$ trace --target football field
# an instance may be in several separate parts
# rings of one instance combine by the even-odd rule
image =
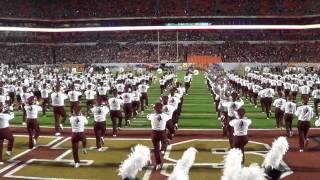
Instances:
[[[215,111],[215,106],[212,98],[205,82],[205,78],[202,72],[197,76],[194,75],[191,87],[189,93],[189,95],[184,97],[184,102],[181,116],[179,122],[179,128],[198,129],[221,129],[221,124],[219,120]],[[267,119],[265,114],[261,112],[260,102],[257,108],[247,100],[243,97],[241,98],[245,101],[244,107],[246,110],[246,116],[253,121],[253,122],[250,128],[259,129],[268,129],[275,128],[275,123],[274,112],[272,118]],[[137,118],[132,121],[131,127],[136,128],[150,128],[150,122],[146,118],[146,114],[153,112],[152,106],[155,102],[159,100],[160,94],[159,82],[155,81],[149,90],[149,106],[142,115],[142,113],[138,114]],[[40,126],[52,126],[54,121],[53,118],[53,113],[51,108],[47,114],[47,116],[42,116],[41,112],[38,119]],[[16,117],[11,123],[16,125],[20,125],[22,121],[22,115],[21,111],[16,111]],[[70,104],[67,99],[65,110],[70,115]],[[81,107],[82,105],[82,112],[86,111],[85,101],[82,97]],[[183,79],[184,72],[180,72],[178,75],[179,80],[183,83],[182,77]],[[107,121],[108,127],[111,127],[111,121],[109,116],[107,116]],[[89,119],[89,126],[91,126],[93,122],[92,115]],[[296,127],[297,119],[295,118],[293,122],[293,127]],[[300,96],[297,97],[298,102],[297,105],[300,106]],[[314,100],[310,99],[310,104],[312,104]],[[315,119],[314,117],[311,124],[314,124]],[[69,122],[67,119],[67,126],[69,126]]]
[[[118,175],[118,169],[122,161],[126,159],[132,148],[137,144],[142,144],[153,149],[150,137],[150,122],[146,119],[146,115],[152,112],[152,104],[159,100],[160,94],[158,80],[149,89],[149,106],[145,112],[140,114],[133,121],[131,126],[120,131],[119,136],[115,138],[110,136],[111,130],[107,130],[106,143],[102,152],[96,150],[91,126],[93,121],[92,116],[86,132],[88,137],[88,155],[80,154],[81,167],[77,169],[73,168],[73,162],[71,150],[70,133],[69,127],[60,137],[44,136],[40,141],[40,146],[31,150],[27,150],[27,137],[23,135],[17,139],[14,149],[14,158],[0,167],[0,177],[11,179],[80,179],[120,179]],[[165,180],[171,173],[177,161],[188,147],[195,147],[198,151],[195,162],[190,171],[190,180],[220,179],[224,163],[223,158],[229,150],[228,140],[222,134],[220,121],[217,116],[212,98],[205,82],[204,76],[201,72],[198,76],[193,76],[192,85],[188,95],[184,97],[184,102],[181,116],[179,122],[179,129],[163,158],[164,162],[162,171],[156,172],[152,163],[140,171],[136,178],[143,180]],[[245,102],[245,108],[247,112],[247,117],[253,121],[249,131],[249,137],[250,141],[246,147],[246,158],[245,165],[248,166],[253,163],[261,164],[274,139],[285,134],[285,130],[276,130],[274,117],[267,119],[265,114],[261,113],[260,105],[256,108],[243,98]],[[309,150],[302,154],[298,152],[298,141],[296,129],[293,137],[288,139],[290,146],[290,150],[281,165],[284,179],[299,179],[305,177],[307,172],[311,180],[320,175],[314,169],[319,167],[314,167],[320,160],[317,152],[320,148],[319,132],[314,128],[310,134],[310,140]],[[40,114],[39,121],[41,126],[48,126],[47,128],[41,127],[41,134],[53,134],[53,116],[51,110],[46,117]],[[16,117],[12,123],[20,127],[11,128],[16,132],[26,134],[26,128],[21,126],[22,113],[16,110]],[[86,110],[85,101],[81,101],[82,110]],[[108,127],[112,127],[109,115],[107,119]],[[66,101],[66,110],[69,115],[69,102]],[[184,73],[180,72],[178,78],[182,79]],[[294,119],[294,127],[298,120]]]

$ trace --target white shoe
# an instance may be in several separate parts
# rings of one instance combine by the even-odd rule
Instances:
[[[22,122],[22,125],[25,126],[27,125],[26,122]]]
[[[104,138],[102,137],[100,137],[100,142],[102,146],[103,146],[105,142],[104,143]]]
[[[0,162],[0,165],[3,165],[4,163],[5,162]]]
[[[63,128],[63,124],[60,123],[59,126],[63,132],[64,126]]]
[[[55,133],[55,136],[60,136],[61,134],[62,133],[59,132]]]
[[[156,165],[156,171],[158,171],[162,169],[162,165],[161,164],[157,164],[159,165]]]
[[[300,148],[299,152],[303,152],[305,150],[301,149]]]
[[[35,147],[37,144],[37,142],[35,138],[32,138],[33,144]]]
[[[82,149],[83,154],[87,154],[87,149],[85,148]]]
[[[12,151],[6,151],[6,153],[8,156],[12,156]]]
[[[117,137],[117,135],[115,134],[113,134],[113,137]]]
[[[79,163],[75,163],[74,168],[76,168],[80,167],[80,164]]]
[[[103,149],[101,146],[99,149],[96,150],[100,152],[104,150]]]

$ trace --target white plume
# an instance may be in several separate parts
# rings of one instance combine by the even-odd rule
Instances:
[[[231,149],[225,157],[225,162],[224,166],[223,175],[221,178],[221,180],[237,180],[239,179],[239,175],[241,171],[242,154],[241,150],[237,149]]]
[[[239,180],[263,180],[267,179],[265,177],[264,170],[259,166],[257,165],[259,164],[252,164],[248,167],[243,167],[240,172],[240,175],[238,177]]]
[[[280,137],[274,141],[272,145],[272,147],[267,154],[263,164],[264,167],[269,167],[269,166],[274,169],[277,169],[280,163],[283,158],[283,157],[288,150],[289,149],[289,145],[287,140],[286,137]]]
[[[129,179],[135,179],[136,176],[138,172],[142,170],[142,168],[146,166],[150,162],[151,162],[150,150],[148,147],[141,145],[136,145],[132,150],[132,151],[128,156],[128,158],[124,161],[122,163],[119,168],[119,172],[118,174],[121,178],[122,179],[128,178]]]
[[[231,149],[225,157],[225,163],[223,173],[223,177],[222,175],[221,180],[265,180],[264,171],[263,169],[258,166],[258,164],[253,164],[248,167],[243,167],[243,169],[241,164],[242,160],[242,155],[243,157],[241,150],[237,149]]]
[[[188,180],[189,178],[189,171],[193,164],[194,163],[197,151],[195,148],[191,147],[184,152],[184,153],[181,159],[179,160],[178,161],[172,173],[168,179],[169,180]]]

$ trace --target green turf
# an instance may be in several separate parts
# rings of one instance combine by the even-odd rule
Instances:
[[[186,142],[179,144],[175,145],[175,143],[170,150],[170,154],[168,158],[178,160],[182,155],[184,151],[190,147],[195,147],[198,151],[197,155],[196,156],[195,163],[222,163],[224,159],[224,154],[214,154],[212,153],[212,149],[224,149],[226,150],[230,148],[229,146],[229,142],[226,140],[202,140],[200,141],[195,140],[187,142]],[[259,151],[267,151],[266,147],[262,144],[258,144],[253,142],[250,142],[246,145],[245,150],[246,152]],[[250,154],[246,154],[246,163],[249,165],[254,162],[261,163],[263,159],[261,155]]]
[[[99,152],[95,149],[91,150],[85,155],[79,152],[80,160],[93,160],[94,162],[89,166],[84,165],[77,169],[73,168],[72,164],[73,160],[71,151],[67,156],[62,159],[66,160],[70,160],[70,162],[63,162],[59,161],[53,162],[45,162],[37,161],[33,162],[19,171],[13,174],[19,176],[44,177],[57,178],[80,179],[94,179],[99,180],[110,179],[119,179],[118,173],[118,169],[121,162],[127,159],[129,153],[131,148],[138,144],[141,144],[150,147],[152,147],[150,140],[127,140],[111,139],[107,141],[105,146],[108,148],[106,151]],[[60,148],[71,149],[71,144],[70,140],[65,142],[58,147]],[[88,147],[95,147],[95,139],[87,139]],[[145,169],[138,173],[137,178],[142,179],[145,172]]]
[[[203,73],[197,76],[193,76],[193,81],[189,93],[189,95],[184,97],[184,103],[182,112],[179,123],[179,128],[204,128],[208,129],[213,128],[221,128],[221,124],[217,117],[215,110],[215,106],[209,93],[205,80]],[[242,98],[245,102],[244,106],[247,113],[247,117],[253,121],[253,123],[250,128],[275,128],[275,121],[274,117],[267,120],[265,114],[261,113],[261,108],[259,104],[257,109],[252,105],[244,98]],[[142,128],[146,128],[150,127],[150,122],[146,119],[146,115],[152,112],[152,104],[159,100],[160,93],[158,81],[155,82],[149,90],[149,102],[150,106],[145,110],[144,114],[139,114],[136,119],[133,120],[131,127]],[[38,119],[41,125],[46,125],[53,126],[53,114],[50,110],[47,117],[41,115]],[[16,118],[12,120],[12,124],[21,124],[22,113],[16,110]],[[66,111],[70,114],[69,106],[69,102],[66,100]],[[178,77],[182,82],[182,77],[184,76],[184,72],[178,73]],[[111,121],[109,116],[107,116],[107,124],[109,128],[111,125]],[[82,111],[86,109],[84,100],[82,100],[81,107],[82,105]],[[89,120],[89,126],[91,126],[93,121],[92,116]],[[295,117],[293,124],[294,128],[296,126],[297,120]],[[314,124],[315,119],[314,117],[311,124]],[[70,126],[68,120],[66,126]]]
[[[4,142],[3,153],[2,155],[4,163],[3,165],[0,165],[0,169],[1,168],[11,163],[6,161],[15,156],[16,156],[21,153],[27,150],[28,150],[28,136],[14,136],[14,140],[13,151],[12,157],[9,156],[5,154],[5,151],[7,147],[7,141]],[[40,136],[38,140],[38,145],[46,145],[55,139],[55,137],[44,137]]]

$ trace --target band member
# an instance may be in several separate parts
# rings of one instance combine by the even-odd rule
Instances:
[[[104,85],[103,82],[100,82],[100,86],[98,87],[97,88],[97,92],[98,98],[97,96],[98,100],[102,100],[102,102],[107,103],[108,103],[108,99],[107,94],[110,89],[110,87]]]
[[[162,112],[163,105],[159,102],[155,104],[154,108],[155,112],[153,114],[149,114],[147,115],[147,119],[151,121],[152,130],[152,134],[151,137],[154,148],[154,154],[156,162],[156,169],[157,171],[161,169],[162,167],[162,163],[160,155],[161,151],[162,148],[162,150],[166,149],[167,143],[167,137],[165,133],[165,130],[167,121],[171,119],[167,114],[163,113]],[[160,149],[160,142],[162,147]]]
[[[283,81],[281,80],[281,76],[278,76],[277,81],[276,79],[277,91],[279,95],[279,92],[283,91]]]
[[[163,113],[167,114],[171,119],[167,121],[166,126],[166,127],[168,130],[168,131],[167,135],[168,139],[172,140],[175,133],[175,130],[174,125],[172,120],[173,114],[175,110],[175,108],[171,105],[168,104],[168,96],[162,96],[161,99],[161,101],[163,105],[163,110],[162,108]]]
[[[228,111],[227,116],[228,114],[227,120],[226,118],[227,129],[227,133],[229,140],[230,147],[233,147],[233,129],[230,125],[229,122],[234,119],[237,118],[237,110],[243,106],[244,104],[243,100],[241,99],[240,98],[236,91],[233,91],[231,94],[232,101],[226,101],[223,106],[226,106]]]
[[[244,154],[244,148],[245,146],[248,142],[248,138],[247,134],[249,125],[253,122],[251,120],[244,117],[245,113],[245,112],[244,108],[241,108],[237,110],[238,118],[231,120],[229,123],[230,126],[233,127],[234,131],[233,136],[233,148],[238,148],[242,151],[243,157],[242,164],[244,164],[245,157]]]
[[[191,75],[190,77],[188,73],[186,73],[186,75],[184,77],[185,87],[185,91],[186,95],[188,95],[188,91],[190,87],[191,83]]]
[[[289,94],[291,90],[291,84],[287,78],[286,80],[283,84],[285,93],[285,97],[287,101]]]
[[[301,94],[301,98],[303,98],[303,96],[309,96],[310,94],[310,90],[311,92],[309,85],[308,87],[305,81],[304,84],[304,85],[299,88],[299,90]]]
[[[255,108],[257,108],[257,104],[258,94],[262,89],[262,87],[260,85],[256,84],[254,84],[252,88],[253,90],[253,102],[255,106]]]
[[[82,142],[82,151],[85,155],[87,153],[86,146],[86,136],[84,130],[85,132],[85,125],[89,124],[88,123],[88,121],[86,117],[81,115],[79,107],[77,108],[79,109],[75,109],[75,112],[74,112],[72,117],[70,117],[70,122],[72,129],[71,144],[72,142],[72,150],[74,161],[74,167],[77,168],[81,165],[78,163],[80,163],[78,151],[78,143],[81,142]]]
[[[320,101],[320,85],[317,85],[317,89],[313,90],[312,95],[314,99],[314,105],[316,116],[319,117],[318,109]]]
[[[220,112],[220,118],[223,130],[223,136],[228,136],[228,105],[227,107],[229,100],[228,98],[224,98],[220,100],[220,103],[218,108]]]
[[[40,93],[41,86],[39,82],[40,81],[35,81],[33,85],[33,95],[35,96],[37,100],[40,100],[41,98],[41,91]]]
[[[93,108],[94,102],[94,100],[96,93],[93,89],[92,91],[92,86],[90,83],[87,87],[87,90],[84,92],[86,99],[87,112],[88,114],[90,113],[90,109]]]
[[[168,96],[169,100],[168,98],[168,104],[174,107],[175,109],[172,116],[172,121],[176,129],[178,129],[179,115],[179,107],[180,99],[175,96],[175,88],[172,88],[170,91],[170,96]]]
[[[298,86],[297,82],[293,82],[291,85],[291,93],[293,97],[294,102],[296,102],[296,97],[298,93],[299,89],[299,84]]]
[[[303,152],[305,148],[306,147],[307,147],[309,139],[308,137],[308,133],[310,128],[310,121],[312,118],[314,114],[313,112],[313,108],[312,107],[308,105],[309,98],[308,96],[304,96],[303,99],[303,105],[297,108],[297,110],[295,114],[298,118],[298,122],[297,127],[298,125],[299,141],[299,145],[300,149],[299,152]]]
[[[13,83],[10,83],[8,86],[8,94],[10,99],[9,100],[9,104],[10,106],[13,105],[13,104],[15,100],[15,87]]]
[[[165,88],[165,84],[166,82],[163,76],[161,76],[159,80],[160,88],[160,94],[162,95],[164,92]]]
[[[58,136],[60,135],[63,130],[63,124],[64,124],[67,117],[67,115],[64,108],[65,102],[64,102],[68,97],[67,95],[60,91],[60,85],[57,85],[55,92],[51,94],[52,103],[54,116],[55,124],[55,135]]]
[[[6,112],[3,104],[0,104],[0,163],[1,165],[4,164],[2,156],[3,146],[4,141],[5,139],[8,140],[6,153],[8,156],[12,156],[12,152],[14,140],[14,138],[9,128],[9,121],[13,119],[14,117],[14,113],[12,112]]]
[[[33,96],[33,93],[32,92],[28,92],[28,90],[26,86],[23,86],[23,93],[21,95],[21,104],[22,102],[21,106],[23,114],[22,125],[24,125],[25,127],[26,123],[26,112],[24,107],[27,103],[29,97]]]
[[[36,146],[38,138],[40,133],[40,129],[39,124],[37,120],[38,116],[38,112],[40,112],[42,111],[42,107],[34,104],[34,98],[33,96],[28,98],[28,104],[24,107],[27,115],[27,127],[29,138],[29,149],[31,149],[35,146]]]
[[[121,107],[123,104],[123,100],[119,97],[116,89],[114,89],[112,93],[113,95],[113,97],[108,100],[110,108],[110,116],[112,121],[113,129],[113,136],[116,137],[118,133],[118,131],[122,125],[122,118]]]
[[[21,109],[21,97],[23,93],[22,85],[20,81],[18,81],[16,86],[15,88],[15,92],[16,96],[17,104],[16,104],[19,110]]]
[[[292,126],[293,117],[296,111],[296,103],[293,102],[293,96],[290,94],[289,93],[288,100],[288,101],[283,104],[281,108],[282,111],[284,111],[284,116],[286,129],[287,137],[291,137],[293,135]]]
[[[73,85],[71,85],[71,89],[68,93],[68,95],[70,102],[70,112],[72,113],[77,109],[81,110],[80,109],[80,107],[79,96],[83,95],[82,94],[81,92],[75,90],[75,86]]]
[[[121,97],[123,101],[124,105],[123,104],[123,109],[125,116],[125,122],[126,126],[130,126],[131,122],[130,121],[132,117],[133,112],[132,101],[132,96],[131,89],[129,88],[125,88],[125,91],[122,95],[121,93]]]
[[[51,89],[47,87],[47,84],[43,84],[43,86],[40,92],[41,93],[42,105],[42,109],[43,115],[46,115],[46,112],[49,107],[49,95],[52,91]]]
[[[284,111],[280,109],[286,101],[286,100],[282,98],[283,95],[282,91],[278,91],[278,94],[279,98],[274,101],[273,106],[275,106],[275,112],[276,124],[276,128],[281,128],[283,125],[283,121]]]
[[[137,116],[140,105],[140,102],[141,94],[137,89],[135,85],[133,87],[132,96],[132,100],[133,116],[135,118]]]
[[[142,80],[142,85],[141,83],[138,87],[138,89],[141,94],[140,103],[141,107],[141,111],[144,112],[145,106],[148,106],[148,94],[149,84],[148,86],[145,80]]]
[[[97,106],[94,106],[91,110],[94,116],[94,129],[96,140],[96,147],[98,151],[101,151],[104,144],[104,138],[106,134],[106,116],[109,112],[109,108],[108,107],[103,105],[101,100],[98,100],[97,102]]]
[[[262,90],[261,92],[260,90],[260,94],[264,97],[264,102],[263,102],[265,109],[264,109],[267,116],[267,119],[269,119],[271,115],[271,111],[272,99],[275,94],[274,89],[270,88],[270,84],[266,84],[267,88]]]
[[[118,80],[120,81],[116,84],[116,89],[118,93],[118,95],[120,95],[124,92],[125,88],[125,85],[124,85],[122,80]]]

